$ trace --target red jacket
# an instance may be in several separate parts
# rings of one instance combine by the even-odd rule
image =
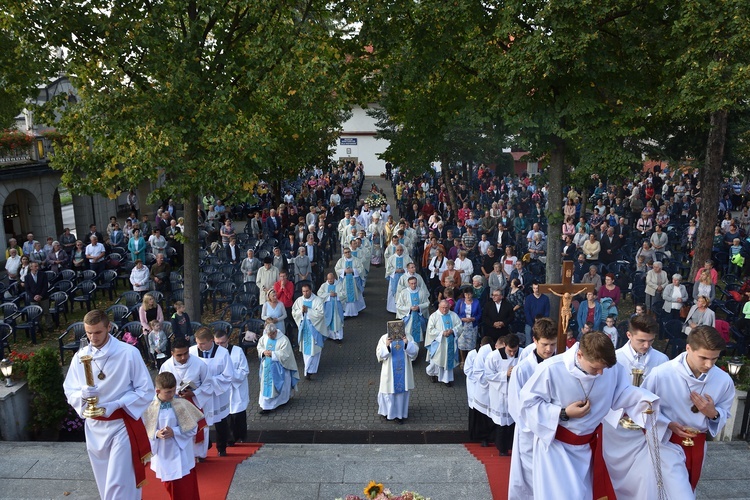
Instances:
[[[274,285],[274,289],[276,293],[278,300],[287,308],[292,307],[294,300],[293,296],[294,294],[294,284],[290,281],[287,280],[286,285],[282,287],[281,281],[277,281]]]

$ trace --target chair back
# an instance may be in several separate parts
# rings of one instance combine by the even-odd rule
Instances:
[[[229,336],[231,333],[233,328],[230,322],[224,321],[214,321],[207,326],[214,332],[221,331],[219,330],[226,332]]]

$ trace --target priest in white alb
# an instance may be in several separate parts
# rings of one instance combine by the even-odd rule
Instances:
[[[99,397],[97,406],[104,409],[104,416],[85,419],[86,447],[100,497],[106,500],[141,499],[140,487],[145,479],[145,464],[151,454],[148,438],[141,417],[153,398],[154,388],[149,374],[138,350],[124,342],[120,342],[109,334],[110,324],[107,314],[100,310],[92,310],[84,316],[84,327],[88,341],[75,355],[68,370],[63,387],[68,403],[81,418],[87,405],[85,398]],[[81,356],[92,356],[91,365],[95,386],[88,385]]]
[[[540,499],[556,498],[564,492],[565,497],[580,499],[615,497],[601,452],[601,432],[603,419],[611,409],[626,411],[636,423],[648,429],[652,421],[646,417],[646,410],[658,412],[658,396],[632,385],[624,368],[618,365],[613,344],[606,334],[595,331],[583,335],[578,343],[564,353],[541,364],[521,390],[519,403],[521,420],[534,434],[533,459],[533,483],[534,497]]]
[[[345,296],[344,313],[344,317],[356,317],[360,311],[366,307],[362,293],[364,289],[362,278],[364,274],[364,269],[359,259],[351,255],[351,248],[345,247],[341,258],[337,262],[335,266],[336,275],[341,279],[344,285]]]
[[[305,379],[310,381],[312,375],[317,373],[324,342],[328,332],[325,320],[325,313],[322,300],[318,296],[313,294],[309,284],[303,284],[302,289],[302,295],[294,303],[292,307],[292,315],[298,327],[298,340],[299,350],[303,354]]]
[[[245,442],[247,438],[247,424],[246,411],[249,404],[249,386],[248,382],[249,366],[245,352],[240,346],[231,344],[229,340],[229,333],[225,330],[215,330],[214,335],[214,342],[221,347],[227,349],[233,368],[233,376],[229,396],[229,426],[232,438],[227,444],[232,447],[238,442]]]
[[[340,343],[343,339],[344,313],[344,309],[343,304],[345,300],[345,292],[343,282],[337,279],[335,273],[328,273],[327,280],[322,283],[317,293],[318,297],[322,300],[324,305],[325,323],[327,331],[327,337]]]
[[[451,311],[447,301],[443,300],[439,303],[438,310],[428,318],[425,343],[428,365],[426,369],[427,375],[432,377],[432,381],[444,383],[449,387],[453,387],[454,369],[458,364],[458,351],[456,341],[456,333],[461,325],[461,321],[457,314]]]
[[[422,341],[426,327],[429,314],[429,295],[426,290],[417,286],[417,277],[410,277],[408,280],[408,287],[400,292],[397,298],[397,306],[396,317],[404,322],[405,330],[412,338],[416,344]]]
[[[658,498],[658,493],[655,472],[647,439],[640,427],[631,424],[627,417],[622,418],[613,410],[606,418],[603,427],[603,453],[614,490],[618,498]],[[635,315],[629,321],[627,334],[628,342],[616,352],[618,364],[622,365],[633,383],[635,371],[638,384],[652,369],[668,361],[668,356],[654,349],[652,345],[659,331],[659,325],[654,314]],[[665,407],[665,401],[662,397],[661,403],[662,412]]]
[[[260,359],[259,374],[260,389],[259,394],[259,413],[263,415],[267,414],[289,401],[292,389],[296,387],[299,377],[296,362],[291,344],[283,332],[279,332],[273,323],[266,325],[262,336],[258,342],[257,352]]]
[[[417,280],[417,287],[424,290],[428,292],[428,289],[421,275],[417,271],[416,265],[413,261],[407,264],[406,271],[399,279],[396,290],[396,297],[398,297],[399,293],[408,287],[408,281],[411,277],[415,277]]]
[[[399,244],[395,246],[395,252],[391,256],[386,255],[386,278],[389,282],[387,297],[387,312],[396,313],[396,294],[399,281],[406,271],[407,265],[412,262],[411,257],[406,253],[403,245]]]
[[[389,421],[395,421],[400,424],[408,417],[408,411],[410,392],[414,387],[412,364],[418,353],[418,346],[402,329],[397,329],[398,334],[385,334],[379,339],[376,351],[376,356],[381,365],[381,372],[378,396],[378,413]]]

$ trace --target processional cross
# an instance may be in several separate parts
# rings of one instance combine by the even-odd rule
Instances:
[[[540,284],[539,289],[541,293],[551,293],[561,298],[560,303],[557,344],[557,353],[562,354],[566,348],[566,333],[572,314],[571,308],[572,304],[572,299],[576,294],[592,292],[595,290],[594,284],[575,284],[572,282],[574,267],[573,261],[564,261],[562,271],[562,283],[558,284]]]

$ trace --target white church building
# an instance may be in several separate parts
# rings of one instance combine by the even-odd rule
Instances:
[[[366,114],[366,109],[355,105],[352,109],[352,115],[342,126],[342,130],[337,141],[334,161],[342,161],[351,160],[357,163],[361,161],[364,166],[364,172],[366,176],[378,176],[385,171],[386,161],[378,158],[378,154],[383,153],[389,145],[389,141],[377,138],[376,120]],[[372,108],[378,104],[370,104]]]

